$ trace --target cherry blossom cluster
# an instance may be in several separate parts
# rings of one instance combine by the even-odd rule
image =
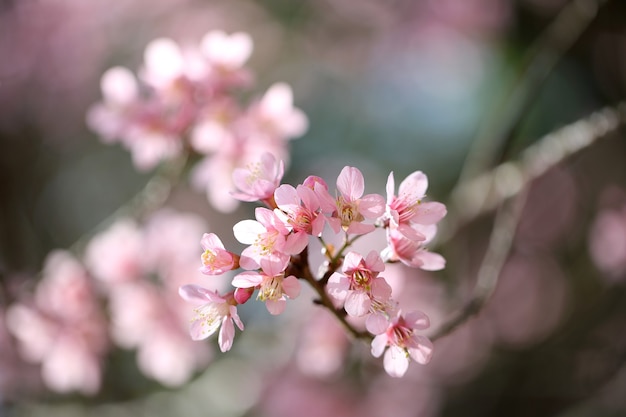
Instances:
[[[25,360],[40,365],[43,383],[53,391],[62,393],[76,391],[89,395],[98,393],[107,356],[114,347],[135,350],[138,369],[146,376],[168,386],[178,386],[186,382],[211,359],[211,346],[194,343],[188,336],[188,323],[192,317],[187,305],[177,294],[177,287],[195,278],[198,283],[204,277],[193,264],[198,254],[197,244],[190,244],[189,235],[201,235],[207,226],[202,218],[164,208],[152,214],[143,223],[123,217],[91,238],[80,257],[66,250],[52,251],[45,261],[41,277],[34,289],[34,293],[24,292],[18,301],[8,307],[6,320],[9,330],[17,340],[20,353]]]
[[[296,186],[281,183],[284,164],[266,152],[257,164],[235,170],[233,180],[238,190],[232,194],[243,201],[260,201],[265,206],[255,208],[255,219],[242,220],[233,226],[234,237],[242,244],[249,245],[239,254],[227,250],[217,235],[207,232],[202,238],[201,272],[212,276],[238,269],[243,269],[232,280],[233,290],[224,295],[197,285],[184,285],[179,290],[181,297],[197,306],[189,329],[193,340],[205,339],[219,330],[218,342],[221,350],[226,351],[232,347],[236,326],[243,331],[244,326],[237,312],[237,306],[246,303],[256,293],[256,299],[264,303],[270,314],[277,315],[285,311],[287,301],[297,298],[301,290],[301,281],[307,281],[320,295],[319,303],[328,308],[347,326],[353,326],[345,319],[364,318],[366,332],[359,333],[352,327],[354,334],[371,340],[371,352],[376,358],[384,354],[384,367],[389,376],[400,377],[407,371],[410,358],[423,365],[429,361],[433,348],[429,339],[417,332],[429,328],[429,318],[421,311],[405,311],[392,296],[392,289],[383,276],[386,262],[401,262],[409,266],[426,270],[440,270],[446,265],[441,255],[428,251],[426,246],[436,233],[437,224],[446,214],[446,207],[438,202],[424,201],[429,179],[423,172],[416,171],[401,182],[396,194],[393,172],[388,175],[386,197],[376,194],[365,194],[364,176],[357,168],[346,166],[338,176],[333,195],[324,179],[312,175]],[[356,239],[381,228],[385,230],[386,246],[380,253],[375,250],[362,254],[350,249]],[[308,262],[307,249],[311,238],[320,239],[326,260],[318,276],[313,274]],[[322,233],[326,227],[334,234],[343,236],[343,246],[337,249],[323,240]]]
[[[202,157],[192,173],[192,182],[199,189],[205,191],[210,202],[220,211],[231,211],[239,203],[228,194],[233,169],[251,162],[264,152],[270,152],[286,160],[288,156],[287,146],[288,140],[304,135],[308,127],[308,120],[304,113],[293,105],[292,89],[286,83],[277,83],[271,86],[262,97],[255,99],[247,106],[240,105],[236,97],[242,90],[253,86],[253,77],[245,65],[252,52],[252,40],[248,34],[239,32],[229,35],[218,30],[206,33],[198,45],[180,45],[171,39],[161,38],[150,42],[145,50],[143,64],[136,77],[130,69],[118,66],[105,72],[101,80],[102,101],[92,106],[87,115],[87,124],[107,143],[119,143],[130,151],[135,167],[140,170],[149,170],[161,162],[194,153]]]

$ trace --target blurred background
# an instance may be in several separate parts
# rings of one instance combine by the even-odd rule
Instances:
[[[87,389],[58,392],[49,382],[65,368],[62,361],[43,372],[37,360],[50,345],[40,337],[46,327],[23,310],[21,331],[4,321],[8,307],[33,297],[53,304],[56,284],[45,292],[37,282],[63,271],[73,275],[77,267],[64,251],[51,262],[52,251],[69,248],[74,257],[82,257],[87,241],[113,223],[116,211],[142,190],[155,171],[138,172],[125,148],[104,143],[85,124],[87,108],[101,100],[100,76],[118,64],[137,72],[149,41],[165,36],[181,43],[197,43],[207,31],[249,32],[255,45],[247,66],[254,74],[254,86],[238,98],[245,101],[257,97],[278,81],[292,86],[295,105],[308,116],[308,132],[289,144],[291,160],[284,182],[295,184],[314,173],[332,184],[344,165],[356,166],[364,173],[367,191],[383,194],[388,172],[394,171],[397,182],[416,169],[429,175],[428,198],[449,204],[456,184],[513,158],[544,135],[626,98],[626,3],[618,0],[315,0],[136,0],[132,2],[61,0],[0,0],[0,416],[79,415],[301,416],[622,416],[626,414],[626,288],[626,132],[622,126],[533,181],[516,236],[493,297],[477,315],[435,343],[434,359],[426,367],[413,363],[404,379],[391,379],[382,370],[381,361],[370,358],[368,345],[350,341],[331,316],[312,304],[306,292],[279,318],[270,317],[263,307],[242,306],[246,332],[236,334],[233,350],[222,355],[214,340],[187,344],[171,329],[152,332],[146,344],[117,335],[125,343],[97,342],[97,362],[69,360],[76,368],[95,366],[101,378]],[[155,267],[151,276],[178,276],[160,284],[161,290],[177,282],[210,279],[197,273],[202,232],[217,232],[227,246],[236,247],[231,225],[252,215],[252,204],[222,214],[185,179],[176,185],[161,208],[123,227],[122,255],[95,248],[87,264],[132,254]],[[391,264],[384,276],[394,283],[394,295],[429,314],[434,330],[467,301],[489,238],[494,214],[488,211],[463,223],[436,248],[449,262],[444,272],[426,273]],[[161,325],[171,302],[126,293],[111,298],[127,313],[146,308]],[[129,324],[109,307],[95,319],[82,310],[92,330],[108,320]],[[159,262],[175,250],[185,266],[164,273]],[[23,340],[40,340],[38,353],[24,353]],[[145,241],[134,240],[139,229]]]

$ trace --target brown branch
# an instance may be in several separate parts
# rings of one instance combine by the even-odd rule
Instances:
[[[524,152],[520,161],[502,164],[489,173],[460,186],[453,195],[453,206],[458,214],[463,207],[468,213],[458,221],[466,222],[499,205],[486,254],[481,264],[471,298],[459,312],[439,327],[433,334],[431,338],[435,340],[448,334],[479,312],[495,290],[502,268],[512,246],[515,232],[525,203],[530,182],[575,153],[589,146],[626,122],[626,103],[622,103],[616,107],[604,109],[548,135]],[[448,228],[445,239],[449,239],[458,230],[459,222],[452,229]],[[516,197],[507,203],[510,197]]]
[[[563,8],[552,22],[536,40],[529,50],[519,74],[513,84],[509,86],[507,95],[497,106],[477,135],[477,139],[470,149],[460,176],[463,181],[473,178],[497,163],[498,153],[502,158],[525,116],[541,90],[541,88],[559,62],[597,15],[599,9],[608,0],[573,0]]]

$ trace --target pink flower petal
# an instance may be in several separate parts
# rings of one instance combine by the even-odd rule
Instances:
[[[346,166],[342,170],[337,180],[337,187],[341,194],[349,201],[353,201],[360,198],[363,194],[364,190],[364,179],[362,173],[357,168]]]
[[[364,291],[350,291],[346,298],[344,307],[347,313],[351,316],[360,317],[368,313],[369,309],[371,305],[371,300],[368,294]]]
[[[225,316],[223,319],[222,325],[218,337],[218,343],[222,352],[225,352],[230,350],[232,346],[235,332],[233,322],[229,317]]]
[[[280,208],[284,209],[293,210],[293,207],[300,207],[300,198],[296,189],[292,186],[287,184],[283,184],[278,187],[274,192],[274,198],[276,203]]]
[[[348,290],[350,285],[350,280],[343,274],[336,272],[331,275],[328,281],[327,286],[327,290],[330,296],[334,298],[339,301],[344,301],[348,294]]]
[[[204,304],[209,301],[214,302],[224,302],[224,299],[216,293],[198,285],[193,284],[190,284],[179,287],[179,295],[186,301],[196,304]]]
[[[267,300],[266,303],[266,307],[270,314],[274,315],[278,315],[282,313],[285,309],[286,307],[286,300],[283,298],[275,300]]]
[[[386,206],[385,203],[385,199],[381,195],[375,194],[367,194],[359,201],[358,210],[365,218],[370,219],[374,219],[384,214]]]
[[[405,321],[408,327],[415,329],[422,330],[427,329],[430,325],[428,316],[424,313],[418,310],[409,312],[405,316]]]
[[[427,177],[423,172],[419,171],[415,171],[404,179],[399,186],[398,195],[401,198],[405,198],[410,201],[419,200],[423,198],[425,194],[428,187],[428,181]]]
[[[383,362],[384,364],[384,368],[388,375],[395,377],[401,377],[405,374],[408,369],[409,364],[409,360],[405,354],[404,350],[395,346],[391,346],[385,354]]]
[[[433,348],[432,342],[427,338],[423,336],[415,336],[416,346],[408,348],[409,354],[415,361],[421,364],[427,364],[430,360],[432,356]]]
[[[366,329],[371,333],[375,335],[381,335],[386,331],[389,326],[389,322],[383,314],[369,314],[366,320]]]
[[[301,289],[301,285],[298,279],[294,276],[289,276],[283,280],[282,287],[283,291],[290,299],[294,299],[298,297],[300,293]]]
[[[252,244],[255,242],[259,235],[266,232],[266,228],[258,221],[248,219],[241,221],[234,225],[233,230],[235,238],[241,243],[246,244]]]
[[[444,268],[446,264],[445,258],[439,254],[431,252],[425,250],[419,251],[418,257],[422,264],[418,267],[424,270],[431,271],[435,271],[440,270]]]
[[[263,276],[257,272],[250,271],[246,271],[239,274],[234,277],[231,284],[236,287],[241,288],[247,288],[254,287],[261,284],[263,280]]]
[[[229,308],[230,312],[230,315],[237,326],[242,332],[244,330],[244,326],[239,316],[238,317],[237,307],[231,305]]]
[[[386,185],[386,192],[387,196],[386,203],[387,205],[391,204],[394,198],[395,194],[395,185],[393,171],[389,174]]]
[[[416,223],[427,225],[430,224],[434,224],[440,221],[447,214],[447,210],[445,205],[441,203],[437,202],[425,202],[416,206],[416,212],[414,216],[411,220]]]
[[[222,242],[216,234],[212,233],[205,233],[202,238],[201,240],[201,244],[202,246],[205,250],[210,249],[216,248],[225,249],[225,248]]]
[[[387,344],[388,339],[386,335],[384,333],[378,335],[372,340],[371,345],[371,352],[374,357],[380,357],[384,351]]]

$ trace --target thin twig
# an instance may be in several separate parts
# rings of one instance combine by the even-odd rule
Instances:
[[[527,149],[519,162],[509,162],[499,166],[491,172],[460,187],[453,197],[456,209],[472,207],[471,201],[481,201],[481,204],[468,214],[465,219],[475,218],[478,214],[499,205],[487,251],[480,267],[474,289],[471,298],[459,312],[439,327],[430,338],[435,340],[448,334],[479,312],[496,288],[501,271],[510,251],[526,198],[529,185],[532,181],[576,152],[587,147],[617,128],[626,121],[626,103],[622,103],[616,107],[604,109],[559,130],[545,137],[535,145]],[[447,236],[453,236],[449,228]],[[509,198],[514,196],[513,200],[506,203]]]
[[[477,275],[477,279],[470,300],[463,309],[459,311],[457,315],[442,325],[431,337],[433,341],[448,334],[480,311],[495,290],[502,269],[512,247],[516,228],[518,224],[525,204],[529,186],[525,186],[523,191],[519,193],[513,200],[501,206],[497,213],[487,249]]]
[[[91,231],[83,235],[68,248],[72,253],[81,253],[90,238],[96,233],[103,230],[117,220],[123,217],[129,217],[137,219],[144,216],[160,207],[166,202],[174,188],[180,181],[188,163],[188,155],[185,154],[179,158],[168,162],[160,166],[154,176],[149,179],[142,189],[127,202],[112,213],[95,226]]]
[[[492,170],[476,178],[460,183],[452,192],[448,207],[449,213],[438,234],[437,242],[441,244],[452,238],[461,227],[482,215],[496,209],[506,200],[520,192],[525,184],[534,180],[575,153],[591,145],[626,122],[626,101],[614,107],[608,107],[593,113],[587,117],[565,126],[545,136],[524,151],[518,161],[508,162],[501,164]]]
[[[494,111],[477,135],[477,139],[471,147],[460,175],[461,181],[465,181],[475,177],[497,163],[498,154],[502,157],[514,137],[530,107],[538,95],[543,85],[558,63],[577,40],[597,15],[599,8],[608,0],[573,0],[562,9],[554,20],[537,39],[529,51],[519,75],[513,85],[509,88],[509,92],[504,100],[498,105],[496,109],[505,109],[504,112]]]

